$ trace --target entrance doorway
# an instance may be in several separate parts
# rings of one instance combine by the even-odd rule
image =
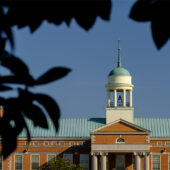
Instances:
[[[116,157],[116,170],[125,170],[125,155],[123,154],[117,154]]]

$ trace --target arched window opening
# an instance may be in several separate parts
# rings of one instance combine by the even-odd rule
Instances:
[[[117,139],[116,143],[125,143],[125,142],[124,138],[121,137]]]

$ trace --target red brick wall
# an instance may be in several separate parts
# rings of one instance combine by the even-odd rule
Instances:
[[[120,137],[120,135],[108,135],[98,134],[96,135],[92,135],[94,136],[93,140],[94,139],[93,143],[116,143],[116,139]],[[143,134],[145,135],[121,135],[121,137],[125,139],[125,143],[147,143],[146,136],[148,135]]]
[[[129,126],[128,125],[121,122],[117,123],[116,123],[107,127],[103,128],[100,130],[97,131],[99,132],[103,132],[107,131],[110,132],[108,131],[113,132],[121,132],[119,131],[123,132],[122,131],[126,132],[124,131],[129,132],[135,132],[139,131],[139,130],[133,127]]]

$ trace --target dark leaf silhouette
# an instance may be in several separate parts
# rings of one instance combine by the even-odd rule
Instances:
[[[57,104],[50,96],[42,94],[34,94],[34,99],[38,102],[44,107],[51,118],[54,124],[56,131],[58,130],[58,121],[60,116],[60,112],[59,108]]]
[[[47,118],[46,117],[41,109],[37,106],[33,104],[30,105],[29,104],[26,108],[24,112],[27,117],[31,119],[34,123],[34,126],[39,126],[43,128],[48,128]]]
[[[9,69],[10,69],[11,72],[18,75],[27,75],[29,74],[29,70],[25,63],[20,59],[12,55],[5,51],[4,52],[0,60],[1,60],[1,65]]]
[[[0,91],[3,91],[12,90],[12,88],[8,86],[2,85],[0,85]]]
[[[17,137],[25,127],[27,134],[27,140],[30,141],[31,136],[25,120],[26,116],[34,122],[34,126],[39,126],[44,128],[48,128],[48,123],[46,117],[46,113],[51,118],[54,124],[56,131],[58,130],[58,122],[60,115],[60,111],[57,104],[50,96],[43,94],[35,94],[29,91],[29,87],[50,83],[67,75],[70,71],[70,69],[62,67],[58,67],[52,68],[35,80],[29,72],[27,65],[22,60],[5,50],[6,42],[9,41],[13,49],[15,47],[14,39],[11,27],[14,26],[21,28],[28,26],[31,32],[37,30],[43,21],[47,21],[56,25],[59,25],[64,22],[69,26],[72,19],[75,19],[80,26],[86,30],[90,29],[94,24],[98,16],[105,20],[109,20],[111,8],[111,0],[101,0],[97,1],[93,0],[91,1],[87,0],[77,1],[43,0],[40,5],[39,0],[31,1],[27,0],[22,2],[22,1],[15,0],[15,4],[13,0],[1,0],[0,17],[1,21],[0,30],[0,66],[8,69],[10,73],[7,75],[0,75],[0,91],[11,90],[18,90],[18,97],[10,97],[6,99],[0,96],[0,104],[4,109],[3,115],[0,119],[0,135],[2,138],[2,153],[5,158],[13,152],[16,147]],[[17,84],[22,85],[23,89],[15,88],[12,86]],[[4,13],[4,6],[9,9]],[[44,108],[46,112],[44,113]]]
[[[36,84],[44,84],[54,81],[63,77],[67,75],[70,71],[70,69],[62,67],[56,67],[54,68],[53,68],[49,70],[44,74],[37,79]]]
[[[166,43],[170,36],[170,26],[169,22],[170,14],[170,1],[168,0],[145,0],[138,0],[134,5],[130,13],[130,17],[135,20],[138,21],[149,21],[151,22],[151,26],[153,39],[158,49],[159,49]]]
[[[169,38],[170,34],[170,29],[169,25],[166,24],[168,23],[164,23],[160,21],[159,24],[157,21],[153,21],[151,25],[152,27],[152,35],[155,42],[159,50],[165,43],[166,43]]]
[[[3,31],[6,35],[6,39],[8,39],[10,43],[12,48],[14,48],[14,43],[13,34],[11,28],[10,28],[8,20],[6,20],[6,16],[5,15],[2,7],[0,7],[0,16],[1,22],[0,29],[1,35]],[[2,39],[2,34],[1,37]]]
[[[147,0],[138,0],[134,5],[131,10],[130,15],[130,17],[137,21],[143,21],[141,22],[146,21],[152,20],[151,19],[151,12],[152,14],[151,7],[151,2]]]
[[[7,83],[16,84],[20,84],[29,86],[33,86],[34,84],[34,78],[33,80],[32,76],[28,75],[26,76],[22,75],[24,76],[18,75],[20,76],[16,75],[18,76],[0,76],[0,83]]]
[[[0,129],[2,140],[2,154],[4,158],[4,159],[12,152],[13,152],[16,147],[17,141],[17,136],[15,130],[9,122],[1,120],[0,123]]]
[[[103,19],[105,20],[109,20],[110,16],[111,6],[111,0],[102,0],[98,1],[92,0],[93,1],[85,0],[78,2],[80,1],[64,1],[56,0],[54,1],[42,1],[40,6],[37,2],[39,1],[29,1],[22,3],[22,2],[15,4],[15,6],[8,3],[6,4],[10,7],[9,8],[7,15],[7,20],[9,20],[11,25],[16,25],[20,28],[22,28],[28,25],[33,33],[40,25],[44,20],[46,20],[51,23],[53,23],[57,25],[61,24],[62,22],[66,22],[68,26],[72,18],[75,18],[80,26],[86,30],[92,27],[97,16],[99,16]]]
[[[0,106],[3,106],[5,102],[5,99],[2,97],[0,97]]]
[[[33,103],[34,99],[35,101],[34,94],[26,90],[18,89],[19,93],[19,97],[21,105],[23,106],[21,106],[23,113],[24,111],[25,116],[26,116],[33,121],[34,125],[35,126],[39,126],[43,128],[48,128],[48,125],[46,117],[44,113],[40,107],[34,104]]]
[[[11,28],[7,25],[6,24],[4,29],[9,41],[13,50],[14,47],[14,41],[13,34]]]
[[[4,51],[5,46],[6,42],[7,39],[5,38],[0,37],[0,59],[1,57],[1,56]]]
[[[88,20],[88,23],[84,23],[83,21],[85,18],[86,17],[80,16],[76,16],[75,18],[78,24],[84,28],[84,29],[89,30],[95,22],[96,18],[96,16],[92,15],[87,18],[87,15],[86,18]]]

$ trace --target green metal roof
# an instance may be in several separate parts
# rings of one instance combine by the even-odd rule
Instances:
[[[109,76],[130,76],[130,74],[125,68],[121,67],[118,67],[114,69],[109,73]]]
[[[170,118],[135,118],[135,124],[151,131],[151,137],[154,138],[170,138]]]
[[[61,118],[59,121],[59,129],[57,133],[56,134],[54,126],[51,120],[49,118],[48,121],[49,128],[48,130],[43,128],[38,127],[34,127],[33,123],[31,120],[27,119],[26,120],[28,126],[30,130],[30,133],[31,137],[36,138],[77,138],[89,138],[90,136],[90,131],[98,128],[105,125],[105,118]],[[25,138],[26,136],[26,130],[24,129],[19,136],[19,138]]]
[[[106,119],[104,118],[61,118],[59,122],[59,129],[57,133],[56,134],[54,126],[50,119],[48,119],[49,129],[47,130],[42,128],[36,127],[33,126],[33,122],[31,120],[27,119],[26,120],[28,127],[29,127],[32,138],[90,138],[90,131],[96,129],[105,125],[106,123]],[[135,124],[151,131],[151,137],[158,138],[170,138],[170,118],[164,119],[166,118],[135,118]],[[24,129],[19,136],[19,138],[25,138],[26,136],[26,132]]]

